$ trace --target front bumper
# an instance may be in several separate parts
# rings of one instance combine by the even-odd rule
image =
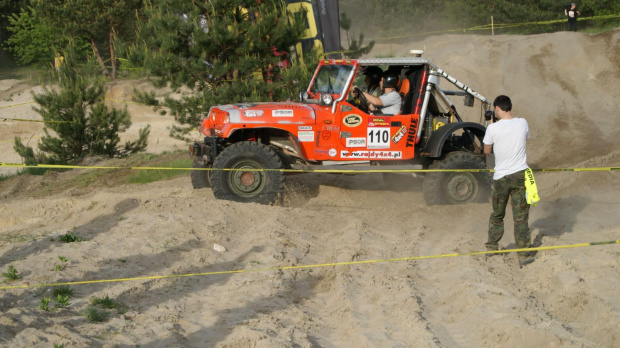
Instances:
[[[218,154],[219,154],[220,148],[217,137],[205,137],[203,143],[197,142],[189,146],[189,151],[190,157],[192,157],[194,161],[201,160],[205,163],[213,163]]]

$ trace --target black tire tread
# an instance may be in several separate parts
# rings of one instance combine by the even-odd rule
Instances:
[[[278,171],[269,171],[265,172],[267,177],[267,184],[264,191],[253,197],[242,197],[237,195],[227,186],[228,175],[232,172],[220,170],[229,167],[228,163],[239,157],[246,156],[250,156],[255,160],[265,162],[261,164],[266,169],[283,169],[283,164],[279,156],[270,148],[266,145],[260,143],[249,141],[245,141],[231,145],[222,151],[219,156],[215,159],[213,166],[214,170],[211,175],[211,180],[214,196],[219,199],[241,202],[253,202],[263,204],[272,204],[276,202],[284,190],[285,178],[284,172]]]
[[[210,172],[202,170],[191,171],[191,177],[192,187],[195,189],[200,189],[207,188],[211,187],[210,176]],[[208,168],[212,165],[204,163],[202,160],[194,160],[193,163],[192,168]]]
[[[486,163],[479,157],[471,153],[460,151],[456,151],[447,154],[444,159],[435,161],[428,169],[486,169]],[[450,174],[439,172],[437,173],[428,173],[425,175],[423,188],[424,196],[427,205],[440,205],[451,204],[445,195],[443,186],[445,177]],[[462,203],[479,202],[484,202],[488,201],[491,184],[491,177],[490,173],[479,173],[475,175],[478,180],[478,195],[471,200]]]

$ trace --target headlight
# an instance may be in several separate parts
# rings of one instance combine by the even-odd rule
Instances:
[[[333,102],[333,98],[331,94],[325,93],[321,95],[321,101],[323,104],[328,106],[332,104]]]

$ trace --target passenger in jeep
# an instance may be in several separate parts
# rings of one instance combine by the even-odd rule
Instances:
[[[378,97],[372,95],[367,92],[362,92],[370,104],[369,107],[370,111],[375,114],[392,115],[397,115],[400,111],[402,102],[402,98],[396,89],[399,84],[399,75],[393,72],[385,72],[380,82],[381,87],[384,91],[384,94]]]

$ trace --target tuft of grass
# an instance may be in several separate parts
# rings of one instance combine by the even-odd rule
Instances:
[[[61,262],[65,263],[69,261],[70,260],[66,257],[62,256],[59,255],[58,258]]]
[[[107,294],[106,296],[102,298],[96,297],[92,297],[90,300],[91,305],[99,307],[105,309],[116,309],[118,314],[123,314],[127,312],[128,308],[124,303],[115,300],[110,298]]]
[[[101,307],[107,309],[112,309],[116,308],[117,304],[117,302],[109,297],[107,294],[104,298],[92,297],[90,301],[92,305]]]
[[[160,169],[162,170],[137,170],[132,172],[127,178],[127,183],[134,184],[144,184],[157,181],[170,179],[182,175],[187,175],[191,172],[188,170]],[[192,168],[192,160],[188,158],[181,158],[159,162],[151,166],[166,168]]]
[[[104,310],[100,310],[96,308],[91,306],[86,309],[82,313],[89,321],[96,322],[104,322],[108,320],[110,313]]]
[[[66,233],[68,234],[62,235],[59,238],[60,242],[67,243],[77,242],[81,242],[85,240],[85,239],[82,238],[75,235],[71,233]]]
[[[68,286],[57,286],[59,287],[54,287],[52,290],[52,295],[55,297],[62,296],[66,296],[68,297],[73,295],[73,289],[72,289]]]
[[[2,276],[6,278],[5,282],[11,282],[22,278],[18,274],[18,272],[13,265],[9,265],[8,267],[8,271],[4,273],[1,274]]]

